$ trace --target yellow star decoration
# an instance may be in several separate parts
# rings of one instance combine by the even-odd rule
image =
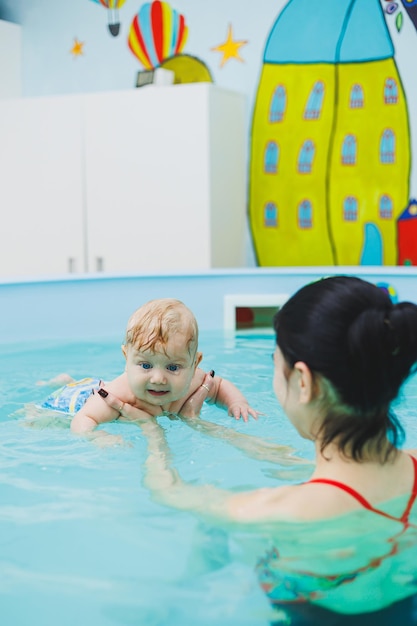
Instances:
[[[85,42],[81,42],[76,38],[74,38],[74,43],[72,48],[70,52],[74,57],[81,56],[85,53],[83,51],[84,43]]]
[[[212,48],[212,51],[222,52],[223,56],[220,63],[220,67],[223,67],[228,60],[234,58],[239,61],[244,62],[242,58],[239,53],[240,48],[249,42],[246,40],[241,40],[237,41],[233,40],[232,26],[229,23],[228,30],[227,38],[224,43]]]

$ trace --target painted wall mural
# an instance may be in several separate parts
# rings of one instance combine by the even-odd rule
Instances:
[[[246,94],[248,103],[246,125],[249,151],[247,204],[250,235],[246,240],[248,266],[392,264],[417,266],[417,161],[411,158],[417,151],[417,85],[414,66],[417,24],[417,0],[323,0],[315,4],[308,0],[271,0],[260,8],[250,4],[232,8],[216,0],[206,6],[187,0],[80,0],[76,3],[61,3],[59,9],[53,0],[39,0],[29,8],[26,0],[0,0],[0,15],[24,24],[22,88],[24,96],[47,96],[52,94],[129,89],[154,82],[160,84],[177,83],[216,82],[220,87]],[[171,69],[171,77],[158,69]]]
[[[167,3],[159,0],[152,3],[145,3],[134,18],[131,24],[128,39],[128,44],[131,51],[146,69],[151,69],[157,67],[167,58],[180,54],[186,43],[188,35],[188,28],[184,16],[180,14]]]
[[[402,4],[416,29],[417,31],[417,0],[401,0]],[[394,3],[390,2],[390,4],[398,4],[394,2],[392,2]]]
[[[158,68],[168,69],[174,73],[173,83],[214,82],[212,74],[206,62],[194,55],[186,54],[184,49],[188,39],[188,27],[185,15],[181,14],[167,2],[163,0],[154,0],[141,5],[131,20],[127,40],[128,49],[140,64],[136,86],[142,86],[152,82],[152,71]],[[246,62],[240,54],[240,48],[246,45],[249,41],[234,39],[232,24],[228,23],[226,40],[216,46],[212,46],[210,50],[221,55],[219,65],[221,70],[232,58],[242,63]],[[90,0],[106,8],[108,16],[108,31],[114,37],[118,36],[121,31],[121,25],[119,17],[119,9],[125,4],[126,0]],[[83,48],[85,44],[74,37],[74,43],[70,53],[75,57],[84,55]],[[144,76],[149,73],[150,77]]]
[[[241,62],[245,62],[244,61],[240,54],[240,48],[246,45],[249,42],[246,40],[235,40],[234,38],[232,25],[229,23],[228,28],[227,36],[225,42],[216,46],[212,47],[212,51],[218,52],[222,54],[220,61],[220,65],[221,69],[230,59],[235,59]]]
[[[124,4],[127,0],[91,0],[103,6],[107,11],[108,23],[108,27],[109,31],[112,36],[118,36],[120,31],[119,10]]]
[[[266,43],[252,121],[250,167],[249,216],[257,261],[260,266],[309,265],[389,265],[417,263],[417,205],[409,200],[409,185],[411,152],[407,102],[395,58],[394,46],[385,19],[390,12],[382,10],[379,0],[321,0],[320,4],[305,0],[290,0],[284,7],[273,26]]]
[[[188,28],[185,17],[174,9],[165,1],[155,0],[142,6],[131,22],[128,38],[128,46],[132,53],[146,70],[152,70],[159,67],[174,72],[174,84],[197,82],[213,82],[210,72],[205,63],[193,56],[184,54],[183,50],[187,41],[188,33]]]
[[[85,42],[83,42],[79,41],[77,37],[74,37],[73,45],[72,46],[70,50],[70,52],[73,56],[75,58],[82,56],[84,53],[84,48]]]

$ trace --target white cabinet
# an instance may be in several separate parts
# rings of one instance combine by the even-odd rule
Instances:
[[[0,20],[0,98],[13,98],[20,97],[22,92],[22,69],[21,65],[22,55],[22,30],[20,25],[2,20]]]
[[[0,241],[0,275],[4,277],[37,274],[56,274],[83,270],[83,181],[80,160],[82,141],[80,130],[80,103],[78,98],[4,100],[0,102],[0,210],[1,218]]]
[[[79,272],[92,271],[121,272],[202,270],[214,267],[236,267],[245,265],[246,173],[245,98],[207,83],[162,87],[149,86],[135,90],[0,102],[0,205],[3,218],[0,275],[59,274],[69,271]]]

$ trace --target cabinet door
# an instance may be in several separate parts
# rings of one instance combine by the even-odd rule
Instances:
[[[93,94],[86,97],[85,143],[86,149],[86,192],[88,212],[88,254],[90,271],[102,270],[112,272],[169,271],[210,268],[210,192],[209,188],[210,162],[208,102],[208,85],[199,84],[162,87],[147,86],[137,90],[102,94]]]
[[[0,85],[0,98],[16,98],[21,96],[22,90],[22,66],[21,62],[22,44],[21,36],[22,32],[22,26],[6,21],[0,20],[0,74],[1,78]]]
[[[62,274],[71,271],[84,271],[83,198],[83,175],[80,100],[76,97],[49,97],[0,101],[0,209],[2,218],[0,256],[0,276],[18,276]]]

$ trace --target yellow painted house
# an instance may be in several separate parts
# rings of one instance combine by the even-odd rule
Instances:
[[[395,265],[397,261],[396,220],[407,206],[409,197],[410,145],[407,104],[394,57],[394,51],[379,0],[321,0],[319,4],[306,0],[290,0],[279,16],[268,38],[252,122],[249,204],[249,217],[258,264],[262,266],[333,265]]]

